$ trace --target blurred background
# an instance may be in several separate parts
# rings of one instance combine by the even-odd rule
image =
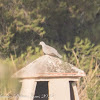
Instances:
[[[100,100],[100,0],[0,0],[0,100],[14,100],[14,96],[19,93],[20,88],[20,84],[17,79],[12,79],[11,76],[13,73],[30,63],[30,62],[43,55],[43,53],[39,44],[40,41],[44,41],[47,44],[57,49],[62,56],[63,56],[63,60],[68,62],[72,64],[85,71],[85,72],[87,76],[83,78],[81,78],[80,82],[78,84],[78,88],[80,99],[81,100]]]

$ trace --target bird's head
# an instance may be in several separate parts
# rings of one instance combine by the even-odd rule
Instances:
[[[38,44],[41,45],[42,45],[42,46],[46,44],[42,41]]]

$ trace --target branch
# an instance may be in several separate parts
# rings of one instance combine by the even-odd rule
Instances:
[[[76,59],[78,67],[80,67],[79,59],[78,59],[76,54],[74,50],[72,48],[72,53],[73,53]]]

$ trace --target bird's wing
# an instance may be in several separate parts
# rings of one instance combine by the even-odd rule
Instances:
[[[47,53],[52,54],[56,54],[57,52],[57,50],[50,46],[46,45],[44,49],[45,49]]]
[[[52,47],[47,45],[49,55],[50,54],[51,55],[55,55],[59,57],[59,58],[63,58],[62,57],[55,48]]]

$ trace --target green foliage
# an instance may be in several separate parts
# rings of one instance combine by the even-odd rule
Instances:
[[[5,100],[9,98],[6,97],[9,96],[14,97],[12,96],[16,94],[19,93],[20,87],[21,86],[17,79],[12,79],[11,76],[14,71],[14,67],[10,59],[4,59],[6,60],[0,59],[0,95],[3,97],[0,97],[1,100]]]
[[[64,44],[68,41],[70,42],[74,42],[74,39],[76,35],[81,36],[79,37],[83,38],[87,37],[94,42],[99,43],[100,21],[100,9],[98,3],[99,5],[100,1],[98,0],[93,1],[81,0],[76,1],[68,0],[56,1],[58,0],[42,0],[44,1],[38,0],[28,0],[30,1],[25,0],[19,1],[21,0],[1,0],[0,3],[0,14],[1,12],[0,19],[0,40],[2,40],[0,43],[0,52],[5,55],[7,55],[14,54],[15,50],[17,56],[20,56],[22,52],[26,52],[26,48],[31,45],[34,49],[35,45],[33,47],[32,41],[37,45],[38,43],[41,39],[45,39],[47,41],[53,40],[53,42],[59,42],[60,44]]]
[[[100,45],[97,45],[97,46],[92,43],[87,38],[85,39],[81,39],[78,37],[76,37],[73,46],[70,46],[70,43],[67,43],[67,45],[64,45],[64,47],[68,54],[67,53],[66,57],[64,57],[68,62],[72,63],[79,68],[85,71],[87,76],[86,79],[85,79],[81,80],[80,84],[82,87],[82,84],[81,84],[83,80],[85,81],[82,83],[84,84],[83,87],[83,91],[85,87],[86,90],[87,89],[88,98],[91,100],[99,100],[100,90],[97,89],[100,87],[100,85],[99,80],[96,75],[99,73],[100,73]],[[85,84],[84,82],[86,82]]]
[[[100,0],[47,0],[0,0],[0,57],[4,59],[10,67],[11,66],[15,66],[13,70],[17,69],[17,70],[21,68],[38,57],[43,54],[40,47],[38,45],[41,40],[45,41],[46,43],[56,48],[63,55],[63,59],[77,66],[85,71],[88,76],[90,68],[91,69],[93,73],[95,69],[95,64],[100,62],[100,9]],[[94,97],[94,91],[90,86],[87,91],[88,91],[88,94],[89,98]],[[99,100],[99,94],[96,94],[96,99]],[[96,73],[100,73],[99,69]],[[16,64],[13,65],[12,61]],[[13,60],[10,58],[13,57]],[[93,80],[97,80],[95,79],[93,78]]]
[[[100,89],[100,84],[98,80],[98,83],[92,87],[90,87],[88,86],[87,90],[88,96],[90,100],[99,100],[100,98],[100,92],[99,87]]]
[[[93,63],[95,63],[95,59],[99,59],[97,60],[100,61],[100,55],[99,50],[100,52],[100,46],[98,46],[100,45],[96,46],[92,43],[87,38],[83,40],[78,37],[77,38],[76,36],[75,41],[72,47],[71,48],[70,43],[67,43],[67,45],[64,45],[65,50],[69,52],[68,53],[67,58],[71,60],[68,60],[72,63],[73,61],[73,64],[77,64],[75,65],[84,70],[85,70],[86,73],[88,73],[90,64],[92,57],[94,60],[94,62]],[[93,64],[91,66],[92,69],[94,66],[94,64]],[[79,62],[76,61],[79,60]]]

